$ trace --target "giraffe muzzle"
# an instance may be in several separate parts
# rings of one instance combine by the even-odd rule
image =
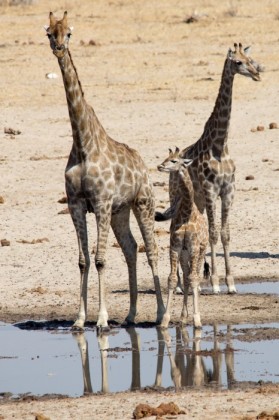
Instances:
[[[63,57],[65,53],[66,48],[65,48],[64,44],[60,45],[56,45],[53,51],[53,54],[57,56],[58,57]]]
[[[252,79],[255,81],[261,81],[261,78],[259,73],[257,73],[253,75]]]
[[[158,171],[163,172],[165,169],[166,168],[162,165],[158,165],[157,167]]]

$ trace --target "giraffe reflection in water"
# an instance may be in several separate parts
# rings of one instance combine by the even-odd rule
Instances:
[[[163,380],[163,366],[167,358],[169,359],[170,375],[173,385],[177,390],[186,387],[199,387],[211,385],[220,386],[227,385],[229,390],[234,384],[234,350],[231,343],[231,335],[230,326],[227,327],[227,334],[225,335],[226,345],[222,351],[220,344],[217,324],[214,328],[213,348],[206,350],[201,350],[202,330],[193,329],[193,336],[191,339],[186,327],[176,327],[176,332],[175,337],[171,337],[169,331],[156,328],[158,345],[157,364],[154,382],[143,387],[161,388]],[[141,381],[146,383],[146,373],[141,365],[141,346],[140,341],[141,335],[136,328],[130,327],[125,330],[129,335],[131,347],[131,371],[128,367],[121,375],[131,374],[131,384],[129,388],[132,391],[142,388]],[[72,333],[78,345],[81,357],[83,377],[84,394],[98,392],[93,390],[90,372],[90,367],[88,347],[88,341],[84,332]],[[109,373],[108,358],[112,356],[109,354],[115,350],[109,346],[109,334],[102,334],[97,336],[101,362],[101,392],[106,393],[111,392],[109,385]],[[223,354],[224,356],[227,379],[227,384],[222,380]],[[210,359],[212,363],[212,369],[207,367]],[[224,336],[222,333],[222,341]],[[141,329],[141,332],[146,330]]]

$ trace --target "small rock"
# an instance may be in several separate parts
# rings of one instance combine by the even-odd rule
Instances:
[[[54,79],[58,78],[58,75],[55,73],[50,72],[52,73],[48,73],[44,76],[48,79]]]
[[[1,242],[1,246],[10,246],[10,241],[6,239],[2,239]]]
[[[69,208],[68,207],[58,212],[59,216],[61,214],[69,214],[70,212],[69,213]]]
[[[39,286],[35,288],[33,288],[29,291],[32,293],[44,294],[48,293],[47,290],[40,286]]]
[[[17,135],[21,134],[21,131],[17,130],[14,129],[9,127],[5,127],[4,129],[4,133],[7,134],[13,135]]]
[[[245,177],[245,180],[253,180],[256,178],[252,175],[249,175]]]
[[[264,126],[257,126],[257,131],[264,131]]]
[[[5,202],[3,197],[1,195],[0,198],[0,204],[4,204],[4,202]]]
[[[27,244],[36,244],[45,242],[49,242],[49,239],[47,238],[41,238],[37,239],[34,239],[30,241],[31,240],[20,239],[22,240],[17,240],[18,243]]]
[[[62,197],[62,198],[58,200],[58,203],[64,204],[67,203],[67,196],[66,196]]]
[[[157,416],[156,417],[157,419],[161,418],[166,415],[175,416],[182,414],[186,414],[186,412],[185,411],[180,409],[175,403],[171,402],[169,403],[162,403],[157,407],[153,407],[147,404],[138,404],[135,409],[133,413],[133,418],[136,419],[141,419],[145,417]]]
[[[35,416],[35,420],[50,420],[50,418],[46,416],[45,415],[40,413],[36,413]]]
[[[186,17],[183,21],[183,23],[187,23],[188,24],[198,22],[199,18],[197,15],[193,15]]]
[[[276,122],[272,122],[269,124],[269,128],[272,129],[278,129],[278,124]]]

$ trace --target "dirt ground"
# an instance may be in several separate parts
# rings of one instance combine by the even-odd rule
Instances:
[[[159,211],[168,206],[168,176],[158,172],[155,167],[166,157],[169,147],[186,147],[198,139],[213,108],[218,92],[223,65],[228,49],[235,42],[253,46],[251,56],[266,68],[259,83],[239,76],[235,77],[229,143],[230,154],[235,161],[237,190],[230,221],[231,235],[231,260],[236,282],[279,280],[278,222],[278,191],[279,163],[278,130],[269,128],[270,123],[278,123],[279,89],[279,5],[277,0],[221,2],[217,1],[145,0],[99,0],[87,2],[32,1],[0,1],[1,55],[0,97],[1,101],[0,168],[1,177],[0,190],[0,240],[7,239],[9,246],[0,246],[1,286],[1,321],[12,322],[27,320],[75,319],[79,301],[79,278],[76,236],[69,214],[63,212],[68,205],[57,202],[65,197],[64,170],[72,143],[71,130],[62,79],[56,58],[52,54],[43,26],[47,24],[50,9],[60,18],[67,8],[69,24],[75,28],[69,45],[86,97],[110,136],[138,150],[149,168]],[[187,413],[177,418],[238,419],[253,419],[263,411],[273,413],[279,409],[278,386],[272,385],[225,391],[202,389],[177,392],[139,392],[88,396],[76,399],[5,402],[0,405],[0,419],[33,419],[36,412],[52,419],[130,419],[136,405],[141,402],[157,406],[162,402],[174,401]],[[250,294],[232,296],[205,294],[200,297],[202,323],[244,323],[279,322],[278,295]],[[127,314],[129,302],[127,272],[124,259],[111,233],[107,257],[107,295],[110,319],[121,323]],[[140,291],[137,322],[154,321],[156,314],[155,295],[147,292],[153,288],[152,276],[144,253],[138,253],[138,282]],[[168,245],[168,222],[156,224],[156,236],[159,247],[159,271],[165,300],[169,268]],[[98,306],[98,292],[96,270],[92,263],[89,290],[89,320],[96,321]],[[95,247],[96,229],[94,218],[90,215],[88,223],[91,250]],[[172,315],[174,322],[179,319],[182,297],[176,295]],[[224,274],[223,250],[219,241],[217,261],[220,275]],[[143,242],[133,218],[132,228],[139,245]],[[46,73],[55,73],[58,78],[47,78]]]

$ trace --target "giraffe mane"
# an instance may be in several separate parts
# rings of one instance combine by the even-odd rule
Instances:
[[[84,91],[83,91],[81,83],[78,76],[77,70],[73,62],[73,60],[70,52],[68,48],[69,59],[70,58],[72,65],[77,77],[80,88],[82,95],[83,98],[84,96]]]

